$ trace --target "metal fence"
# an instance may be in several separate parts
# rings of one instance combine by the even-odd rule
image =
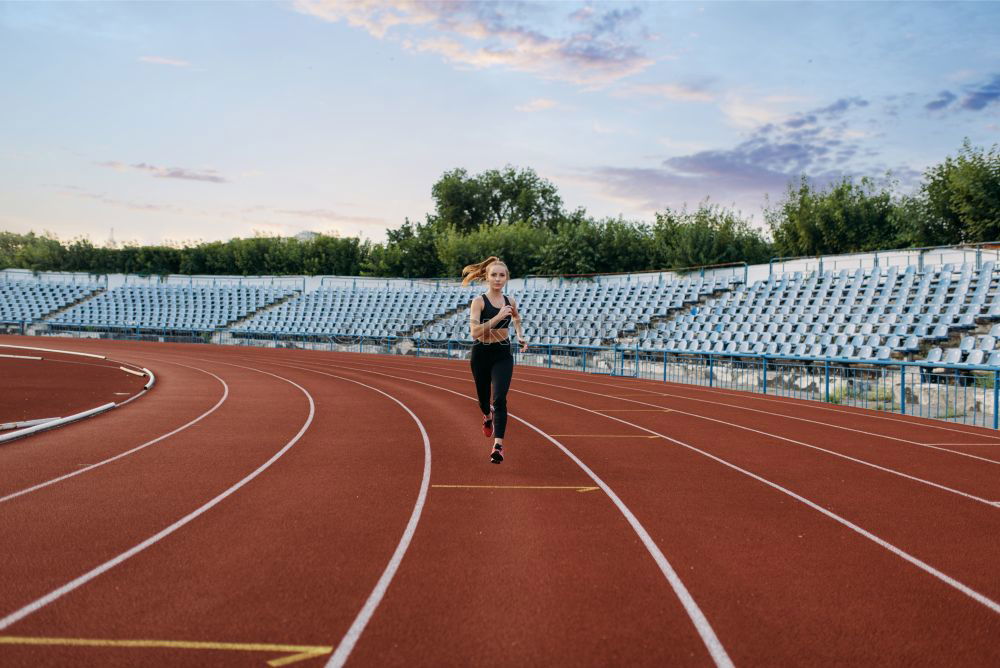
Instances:
[[[860,363],[856,360],[829,358],[779,358],[757,355],[717,354],[643,350],[637,347],[532,345],[526,354],[511,346],[518,365],[579,371],[585,373],[630,377],[823,402],[993,428],[1000,428],[1000,367],[897,361]],[[367,353],[448,359],[467,359],[472,342],[449,340],[430,340],[412,337],[372,337],[348,335],[284,334],[198,330],[173,330],[127,327],[78,327],[73,329],[51,325],[35,329],[36,335],[215,344]]]

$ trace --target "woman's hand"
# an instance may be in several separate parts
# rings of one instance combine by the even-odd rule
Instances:
[[[526,339],[521,339],[520,342],[520,352],[524,353],[528,351],[527,350],[529,346],[528,340]]]
[[[497,316],[495,316],[496,321],[499,322],[503,320],[512,314],[512,309],[510,305],[505,304],[504,306],[500,308]]]

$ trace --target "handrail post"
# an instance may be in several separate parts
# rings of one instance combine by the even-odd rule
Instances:
[[[905,364],[900,366],[901,376],[901,381],[900,402],[901,412],[904,416],[906,413],[906,377],[908,368]]]
[[[830,361],[828,356],[825,361],[825,401],[829,402],[830,400],[829,381]]]
[[[713,355],[709,354],[708,356],[709,370],[709,386],[712,387],[714,386],[714,378],[713,359]]]
[[[1000,370],[994,370],[993,379],[993,401],[994,407],[993,428],[997,430],[1000,425]]]
[[[762,359],[763,365],[763,392],[766,396],[767,392],[767,357],[763,355]]]

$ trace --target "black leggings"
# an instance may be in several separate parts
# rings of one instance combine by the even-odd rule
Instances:
[[[483,415],[490,415],[491,383],[494,417],[494,438],[503,438],[507,419],[506,395],[509,389],[513,370],[513,357],[511,353],[509,340],[500,343],[484,344],[478,341],[473,345],[470,358],[472,372],[475,382],[478,401]]]

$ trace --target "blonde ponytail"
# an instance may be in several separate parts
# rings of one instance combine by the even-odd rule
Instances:
[[[496,256],[490,256],[490,257],[478,263],[465,266],[462,271],[462,286],[466,286],[475,281],[487,281],[489,267],[493,264],[502,264],[506,269],[506,264]]]

